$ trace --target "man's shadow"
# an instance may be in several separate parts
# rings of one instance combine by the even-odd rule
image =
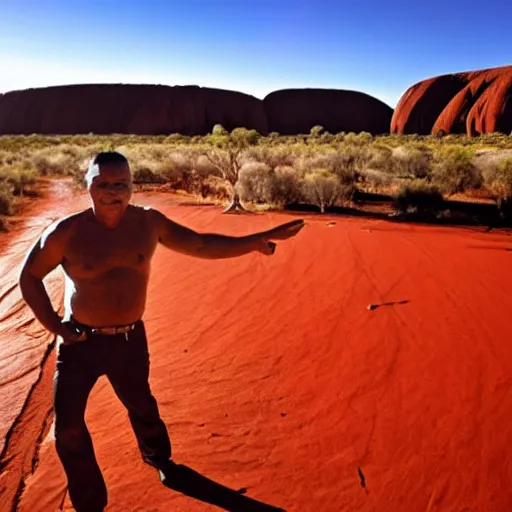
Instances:
[[[185,465],[175,464],[161,473],[162,483],[167,487],[178,492],[209,504],[215,505],[225,510],[235,512],[285,512],[283,509],[269,505],[243,495],[246,491],[246,489],[233,490],[218,483],[204,476]]]

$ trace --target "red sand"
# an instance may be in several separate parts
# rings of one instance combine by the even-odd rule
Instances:
[[[347,218],[307,215],[307,225],[296,238],[278,244],[277,254],[269,258],[254,254],[231,260],[213,261],[194,259],[159,249],[155,257],[145,320],[149,337],[152,364],[151,383],[171,435],[176,460],[230,488],[246,487],[246,496],[288,511],[480,511],[499,512],[512,510],[512,396],[510,389],[512,382],[512,239],[510,235],[474,229],[417,226]],[[109,491],[109,511],[192,511],[219,509],[161,486],[155,471],[141,462],[125,411],[104,378],[92,392],[86,417]],[[1,460],[0,511],[10,511],[18,488],[18,511],[71,510],[64,475],[55,453],[51,431],[41,430],[45,414],[51,406],[51,381],[54,363],[51,356]],[[31,316],[26,307],[6,318],[20,292],[16,289],[1,301],[0,389],[2,438],[21,410],[49,340],[34,323],[21,327]],[[177,220],[196,229],[238,234],[267,229],[293,217],[285,214],[222,216],[220,208],[177,206],[168,195],[137,196],[137,202],[151,204]],[[87,204],[71,199],[48,205],[43,217],[32,219],[1,258],[2,296],[11,286],[24,252],[49,219]],[[54,298],[60,298],[58,275],[49,280]],[[369,311],[367,305],[409,300]],[[360,485],[359,467],[365,476],[366,490]],[[44,440],[36,452],[39,434]]]

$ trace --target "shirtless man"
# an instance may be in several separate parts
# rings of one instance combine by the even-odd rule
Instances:
[[[274,253],[276,245],[269,239],[282,240],[292,237],[301,230],[304,224],[301,220],[284,224],[268,231],[240,237],[198,232],[178,224],[156,210],[129,204],[132,194],[132,182],[129,164],[124,156],[116,152],[102,152],[91,161],[85,178],[92,202],[91,208],[64,218],[48,228],[27,255],[20,276],[20,287],[24,299],[44,327],[58,337],[57,366],[54,381],[54,401],[56,449],[67,476],[70,498],[77,512],[102,512],[107,504],[107,489],[95,456],[92,442],[84,418],[88,396],[100,375],[106,375],[118,397],[126,408],[144,462],[158,468],[162,481],[173,464],[169,437],[148,382],[149,372],[148,347],[143,320],[151,259],[159,243],[172,250],[195,257],[210,259],[231,258],[254,252],[270,255]],[[43,283],[45,276],[61,264],[65,277],[64,318],[60,317],[54,310]]]

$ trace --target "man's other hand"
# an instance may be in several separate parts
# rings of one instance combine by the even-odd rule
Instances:
[[[87,337],[86,332],[79,332],[70,321],[63,321],[57,328],[54,332],[57,336],[60,336],[63,340],[63,345],[69,345],[80,342],[86,341]]]
[[[258,251],[266,255],[274,255],[277,245],[269,240],[286,240],[296,235],[305,225],[304,220],[301,219],[293,221],[281,225],[259,235],[259,240]]]

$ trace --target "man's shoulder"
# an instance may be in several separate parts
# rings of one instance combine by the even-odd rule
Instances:
[[[163,216],[163,214],[149,205],[135,205],[131,204],[130,208],[132,215],[141,217],[145,218],[148,222],[152,224],[158,222]]]
[[[45,228],[40,237],[40,247],[44,247],[50,245],[54,247],[65,247],[72,233],[74,233],[79,222],[86,214],[87,210],[77,212],[55,220]]]
[[[47,236],[51,233],[56,234],[56,235],[70,233],[77,225],[82,219],[84,219],[88,212],[88,210],[84,210],[82,211],[76,212],[61,218],[53,221],[45,230],[44,232]]]

